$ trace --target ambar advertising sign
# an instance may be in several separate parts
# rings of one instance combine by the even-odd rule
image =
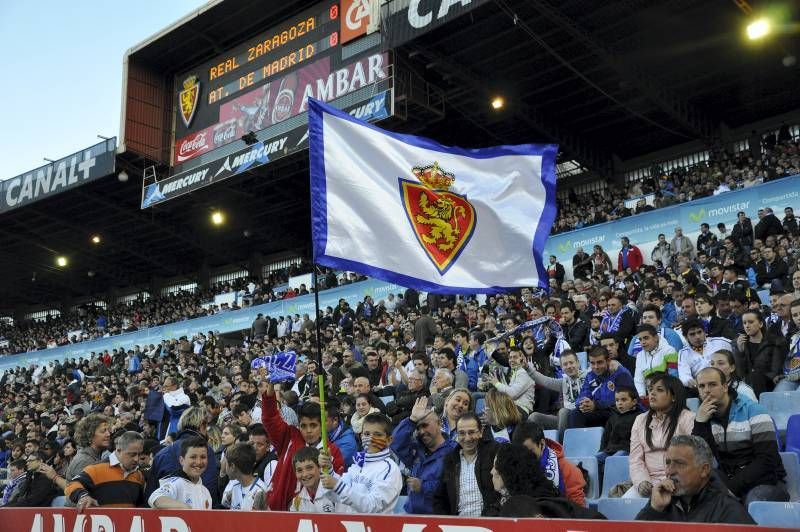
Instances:
[[[60,193],[113,173],[115,169],[116,137],[114,137],[49,164],[7,180],[0,183],[0,214]]]

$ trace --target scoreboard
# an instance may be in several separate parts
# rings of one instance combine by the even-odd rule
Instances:
[[[390,78],[388,56],[375,47],[370,55],[368,46],[343,58],[340,35],[344,29],[347,40],[353,39],[352,0],[335,1],[329,0],[300,13],[292,19],[268,29],[227,52],[176,76],[174,82],[175,113],[172,158],[172,165],[177,166],[238,140],[245,134],[270,128],[306,111],[306,99],[310,97],[331,101],[370,85],[374,86]],[[357,37],[366,33],[366,24],[356,28]],[[341,11],[343,4],[351,15],[343,20]]]

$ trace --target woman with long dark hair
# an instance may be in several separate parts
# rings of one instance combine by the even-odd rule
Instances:
[[[685,389],[679,378],[660,373],[649,377],[648,395],[650,410],[639,415],[636,419],[631,430],[631,439],[629,460],[630,478],[633,485],[625,494],[625,498],[649,497],[655,484],[666,478],[665,462],[666,448],[672,437],[676,435],[691,435],[695,416],[686,406],[686,396]]]
[[[727,382],[730,390],[735,390],[738,395],[746,397],[754,402],[758,401],[752,388],[741,380],[738,375],[736,369],[735,357],[731,351],[723,349],[713,353],[710,362],[710,366],[721,370],[727,378]]]
[[[735,353],[736,365],[739,375],[747,384],[751,386],[757,397],[763,392],[773,391],[776,377],[782,374],[784,360],[788,349],[785,341],[770,334],[765,325],[765,321],[761,313],[756,310],[747,310],[742,315],[742,326],[745,333],[739,335],[736,341],[736,349]]]
[[[525,446],[518,444],[502,444],[498,446],[491,472],[494,489],[500,495],[499,506],[495,512],[489,511],[484,515],[495,515],[511,497],[525,495],[533,497],[557,497],[558,493],[552,483],[546,477],[539,465],[533,453]]]

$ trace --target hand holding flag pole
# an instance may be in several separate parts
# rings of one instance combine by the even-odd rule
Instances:
[[[320,404],[321,430],[322,453],[327,454],[329,453],[328,448],[328,438],[326,424],[327,419],[326,410],[325,393],[323,377],[320,373],[318,377],[319,394]],[[328,474],[327,468],[322,471]]]

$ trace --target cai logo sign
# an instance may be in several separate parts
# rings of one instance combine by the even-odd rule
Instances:
[[[358,38],[366,34],[368,30],[368,25],[377,23],[377,21],[373,21],[373,17],[378,18],[380,15],[378,9],[374,9],[378,6],[377,0],[343,0],[341,3],[341,37],[340,42],[343,44]]]

